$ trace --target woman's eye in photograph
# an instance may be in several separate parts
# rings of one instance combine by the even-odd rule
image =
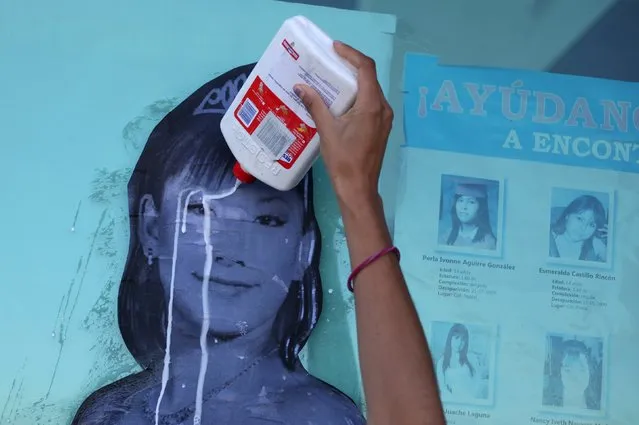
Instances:
[[[204,215],[205,213],[205,209],[203,204],[201,203],[192,203],[194,204],[189,204],[187,207],[188,212],[191,213],[200,215]]]
[[[275,227],[279,227],[285,224],[285,220],[277,216],[273,215],[260,215],[255,218],[254,222],[264,226]]]

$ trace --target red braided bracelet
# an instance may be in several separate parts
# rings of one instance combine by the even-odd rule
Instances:
[[[392,252],[396,254],[399,261],[400,259],[400,252],[398,248],[393,246],[383,249],[377,253],[369,257],[360,264],[354,269],[353,269],[348,278],[347,285],[349,291],[354,292],[354,280],[361,271],[368,266],[383,256],[387,254]]]

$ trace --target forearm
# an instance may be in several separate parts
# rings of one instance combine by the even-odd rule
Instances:
[[[355,299],[360,362],[368,410],[369,424],[374,425],[441,425],[445,424],[436,384],[431,357],[422,328],[395,255],[389,253],[361,271],[355,282]],[[344,223],[351,263],[355,267],[371,255],[391,245],[392,241],[385,222],[381,200],[375,196],[361,202],[341,202]]]

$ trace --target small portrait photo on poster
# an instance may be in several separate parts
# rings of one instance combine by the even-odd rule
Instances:
[[[614,203],[614,194],[607,192],[599,192],[562,188],[553,188],[551,192],[551,199],[548,253],[549,261],[573,265],[585,265],[605,268],[611,266],[612,222]]]
[[[599,415],[604,414],[603,398],[604,390],[605,340],[601,337],[576,336],[562,333],[547,333],[546,340],[542,404],[544,408],[569,413]]]
[[[442,174],[441,179],[441,187],[439,209],[438,238],[438,248],[442,250],[462,253],[501,256],[501,236],[503,209],[503,181],[482,178]]]
[[[443,402],[449,402],[472,405],[491,405],[493,401],[494,365],[497,335],[497,330],[495,326],[439,321],[431,322],[429,338],[440,395]]]

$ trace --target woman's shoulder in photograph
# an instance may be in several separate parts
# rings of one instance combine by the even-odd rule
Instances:
[[[483,238],[482,240],[477,242],[477,246],[481,248],[488,249],[492,249],[490,250],[496,249],[497,241],[494,235],[490,234],[486,234]]]
[[[592,239],[592,241],[593,251],[595,256],[598,261],[605,262],[607,261],[607,247],[605,243],[600,239],[596,237]]]
[[[132,410],[129,406],[139,404],[132,400],[138,396],[142,396],[147,388],[148,372],[144,371],[126,377],[110,384],[91,394],[80,406],[75,416],[71,425],[122,425],[129,424],[134,425],[128,418],[124,418],[123,414],[128,413]]]
[[[438,231],[438,243],[441,245],[447,245],[451,230],[451,227],[440,223],[440,225]]]
[[[301,382],[286,389],[280,408],[282,417],[286,418],[290,424],[304,423],[315,423],[359,425],[365,425],[366,421],[355,403],[347,396],[329,384],[310,376],[307,383]]]

